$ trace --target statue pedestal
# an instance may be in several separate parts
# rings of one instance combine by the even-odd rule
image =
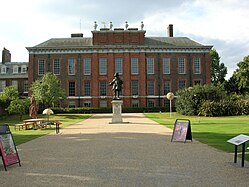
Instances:
[[[122,107],[123,101],[121,100],[114,100],[110,103],[112,103],[112,112],[113,110],[112,122],[109,123],[121,123],[123,122],[122,117]]]

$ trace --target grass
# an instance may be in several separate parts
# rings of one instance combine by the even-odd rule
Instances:
[[[19,123],[23,123],[23,121],[19,119],[19,116],[12,116],[4,117],[4,116],[0,118],[0,124],[8,124],[10,127],[16,145],[19,145],[26,142],[52,132],[55,132],[55,128],[50,128],[34,130],[33,129],[29,130],[24,130],[22,128],[19,132],[18,127],[17,130],[14,129],[14,125]],[[60,128],[63,128],[77,123],[86,119],[90,117],[92,115],[82,114],[58,114],[54,115],[50,115],[49,120],[53,121],[53,120],[62,122]],[[38,115],[38,118],[46,118],[46,116],[42,115]],[[31,118],[28,116],[23,116],[23,120]]]
[[[188,116],[184,116],[176,113],[172,113],[171,119],[169,113],[147,113],[146,116],[151,119],[161,124],[173,129],[174,123],[176,119],[188,119],[191,121],[191,125],[192,137],[197,140],[208,145],[227,152],[234,152],[234,145],[227,143],[227,140],[237,135],[242,134],[249,135],[249,116],[239,116],[217,117],[208,117]],[[239,149],[242,147],[240,145]]]

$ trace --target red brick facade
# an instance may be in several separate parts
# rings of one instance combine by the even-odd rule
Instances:
[[[124,81],[123,90],[123,105],[126,107],[138,106],[142,107],[165,106],[165,100],[164,85],[165,81],[170,81],[170,86],[169,91],[176,92],[179,88],[179,84],[183,84],[187,88],[197,83],[204,84],[209,84],[211,80],[210,77],[210,58],[209,51],[212,46],[205,46],[197,43],[187,38],[167,37],[156,38],[150,37],[146,38],[144,30],[131,29],[127,30],[118,29],[110,30],[105,29],[98,31],[92,31],[93,38],[82,38],[51,39],[34,47],[28,48],[29,52],[29,85],[43,74],[38,75],[38,63],[41,59],[44,64],[44,73],[54,71],[54,60],[59,61],[59,75],[56,76],[61,80],[62,87],[68,95],[69,105],[77,107],[89,106],[94,107],[106,106],[111,107],[112,93],[111,86],[108,85],[113,78],[115,71],[117,57],[121,62],[122,73],[119,77]],[[134,58],[138,60],[138,73],[132,74],[131,59]],[[100,59],[106,59],[106,74],[100,75]],[[69,75],[69,59],[74,59],[75,71],[74,75]],[[136,79],[138,83],[138,95],[132,95],[132,83]],[[101,96],[100,91],[100,81],[105,81],[106,85],[106,92],[105,96]],[[163,59],[169,59],[170,70],[169,74],[164,72],[164,66]],[[84,63],[85,58],[90,61],[90,74],[85,74]],[[69,83],[75,86],[75,95],[69,96]],[[85,82],[88,82],[90,86],[90,95],[83,95],[86,93]],[[179,58],[183,61],[182,69],[183,73],[179,73]],[[152,69],[148,69],[148,58],[153,59]],[[148,88],[155,94],[148,94]],[[148,80],[153,84],[148,87]],[[197,64],[194,63],[197,58]]]

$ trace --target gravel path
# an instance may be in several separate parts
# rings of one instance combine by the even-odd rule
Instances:
[[[237,164],[233,164],[233,154],[222,152],[196,141],[184,143],[178,142],[170,142],[172,131],[164,126],[159,125],[155,122],[145,118],[143,114],[123,114],[123,120],[130,123],[116,124],[108,124],[111,120],[111,114],[97,114],[82,122],[61,130],[61,134],[57,135],[54,133],[35,139],[19,146],[18,149],[22,166],[14,165],[9,167],[6,173],[0,163],[0,182],[1,186],[43,186],[49,186],[53,187],[60,186],[102,186],[150,186],[196,186],[200,187],[223,186],[229,187],[244,186],[249,186],[249,163],[245,162],[245,168],[240,167],[240,158]]]

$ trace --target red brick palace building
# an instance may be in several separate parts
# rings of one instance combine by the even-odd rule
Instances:
[[[148,107],[165,106],[167,102],[165,96],[170,91],[174,93],[180,89],[192,86],[196,84],[206,84],[210,83],[210,57],[209,52],[212,47],[200,44],[186,37],[173,37],[173,25],[169,25],[167,37],[146,37],[142,25],[140,30],[136,28],[128,28],[128,26],[124,29],[120,28],[112,29],[112,27],[98,30],[95,27],[90,38],[83,37],[83,34],[72,34],[70,38],[53,38],[33,47],[27,47],[29,54],[29,86],[37,79],[41,77],[47,72],[51,72],[57,76],[61,81],[62,87],[66,92],[69,100],[69,107],[111,107],[112,93],[112,89],[109,85],[116,71],[120,74],[120,78],[124,81],[123,88],[122,99],[124,103],[124,107]]]

